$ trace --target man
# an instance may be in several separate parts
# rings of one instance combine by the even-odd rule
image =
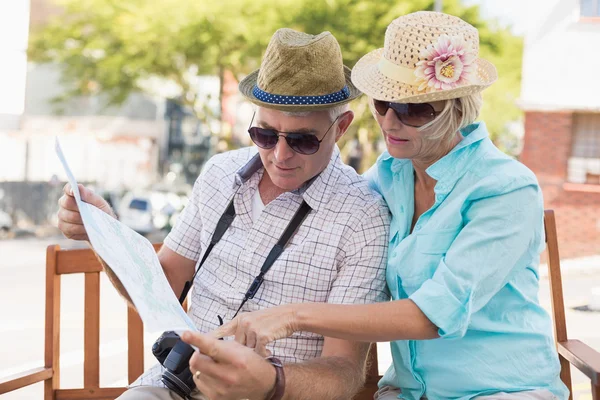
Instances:
[[[201,332],[209,332],[218,327],[220,319],[231,320],[238,311],[249,312],[281,304],[304,302],[365,303],[385,300],[388,296],[385,286],[385,268],[388,239],[389,212],[382,201],[352,169],[342,163],[337,143],[354,119],[346,104],[361,94],[350,82],[350,70],[343,65],[339,44],[328,31],[315,36],[283,28],[273,35],[259,69],[240,82],[240,92],[258,107],[249,131],[256,146],[218,155],[209,160],[196,182],[189,202],[158,254],[163,269],[176,295],[180,297],[188,280],[194,283],[189,314]],[[360,389],[364,380],[364,364],[368,345],[303,333],[274,343],[269,349],[278,360],[268,359],[234,341],[218,341],[208,335],[186,333],[183,339],[199,348],[190,361],[196,387],[193,399],[349,399]],[[160,383],[162,368],[158,365],[142,375],[120,399],[181,399]],[[67,194],[60,199],[59,226],[68,238],[87,239],[73,198]],[[83,199],[110,213],[108,205],[84,188]],[[235,216],[225,228],[219,223],[230,210]],[[112,276],[117,288],[126,296],[116,277]],[[221,231],[222,237],[213,245],[216,231]],[[267,259],[274,261],[270,268],[264,267]],[[198,261],[207,258],[198,271]]]

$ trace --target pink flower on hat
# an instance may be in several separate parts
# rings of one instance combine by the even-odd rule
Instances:
[[[439,90],[448,90],[461,86],[470,84],[475,70],[474,62],[477,56],[471,47],[467,45],[462,36],[451,37],[445,34],[439,37],[437,43],[433,44],[422,50],[420,56],[422,60],[416,64],[415,74],[417,78],[417,83],[421,84],[417,90],[431,92]]]

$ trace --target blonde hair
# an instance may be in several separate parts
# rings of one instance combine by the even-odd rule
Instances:
[[[418,129],[423,134],[423,138],[429,141],[440,141],[442,146],[446,146],[450,144],[458,132],[463,128],[474,122],[478,117],[483,103],[481,93],[476,93],[463,97],[447,100],[443,109],[440,113],[434,120]]]
[[[435,159],[436,155],[443,151],[449,151],[453,140],[461,129],[474,122],[478,117],[483,104],[482,97],[480,93],[473,94],[453,99],[445,100],[444,108],[433,121],[416,129],[422,133],[422,146],[419,152],[419,156],[426,159]],[[375,109],[373,98],[369,98],[369,107],[374,117],[379,115]]]

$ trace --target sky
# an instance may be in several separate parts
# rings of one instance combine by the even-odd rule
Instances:
[[[28,19],[29,1],[16,1],[0,0],[0,59],[2,63],[0,67],[0,86],[2,90],[0,94],[0,114],[20,115],[24,109],[24,100],[27,62],[25,52],[27,46],[28,30]]]
[[[497,18],[502,25],[507,26],[511,25],[513,33],[523,36],[526,32],[532,17],[535,16],[540,7],[544,7],[544,0],[463,0],[466,5],[479,4],[481,8],[482,15],[487,18]]]

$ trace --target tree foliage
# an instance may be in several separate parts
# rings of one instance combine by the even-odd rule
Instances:
[[[230,70],[239,78],[260,66],[260,59],[273,32],[280,27],[289,27],[315,34],[327,30],[333,33],[340,43],[346,65],[351,67],[367,52],[382,46],[386,27],[397,16],[419,10],[432,10],[434,0],[419,0],[388,2],[377,0],[233,0],[221,1],[178,0],[57,0],[65,11],[31,35],[29,57],[36,62],[52,62],[62,65],[62,79],[67,90],[61,100],[83,95],[104,94],[108,105],[121,104],[133,91],[154,92],[168,82],[173,92],[203,120],[209,117],[209,111],[200,95],[201,89],[197,83],[197,75],[222,75],[225,70]],[[484,93],[485,103],[482,117],[487,123],[493,138],[505,134],[507,123],[522,118],[515,102],[520,90],[522,39],[511,35],[509,31],[481,18],[478,6],[464,7],[459,0],[445,0],[444,11],[461,17],[479,29],[482,56],[496,64],[501,79]],[[349,138],[357,134],[366,146],[375,142],[379,135],[364,98],[352,105],[358,117]]]

